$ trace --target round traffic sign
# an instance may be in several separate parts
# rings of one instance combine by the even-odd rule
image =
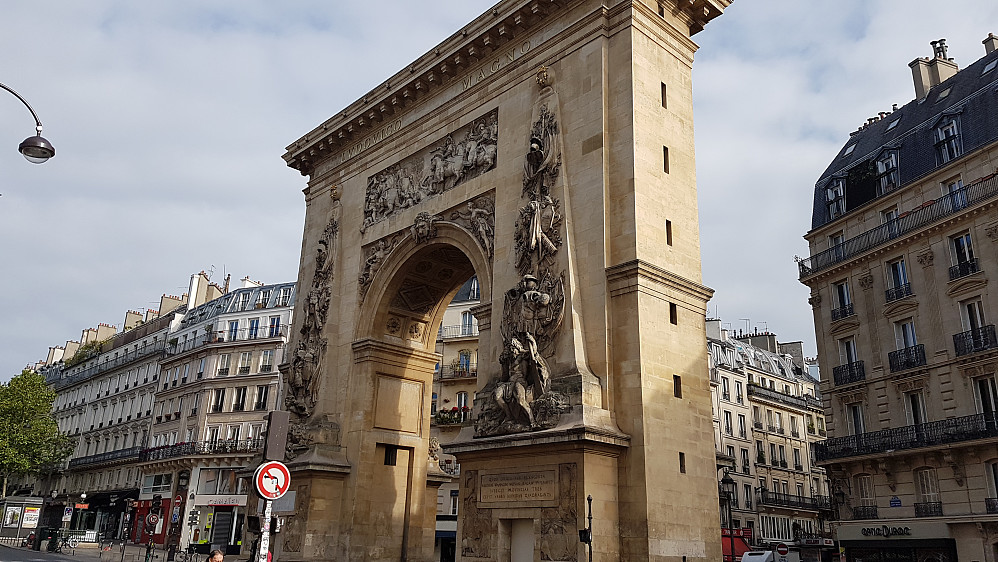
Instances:
[[[784,543],[779,543],[776,548],[776,552],[780,555],[784,556],[788,554],[789,550],[788,546]]]
[[[254,477],[254,481],[256,489],[260,496],[268,500],[273,500],[281,497],[289,490],[291,478],[290,472],[286,465],[278,461],[268,461],[257,468]]]
[[[146,524],[151,527],[157,525],[160,519],[158,515],[154,513],[148,513],[146,517]]]

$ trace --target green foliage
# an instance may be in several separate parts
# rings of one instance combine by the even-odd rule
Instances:
[[[52,472],[71,454],[75,444],[75,440],[60,433],[51,408],[57,394],[45,384],[44,376],[27,369],[4,384],[0,384],[0,474],[6,476]]]
[[[74,366],[87,360],[98,354],[106,340],[101,341],[92,341],[79,347],[75,354],[64,362],[64,367],[67,368]]]

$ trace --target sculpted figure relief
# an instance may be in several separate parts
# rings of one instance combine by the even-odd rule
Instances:
[[[373,278],[382,265],[384,260],[401,240],[401,236],[397,236],[392,238],[383,238],[374,243],[367,251],[366,255],[364,268],[359,278],[359,288],[361,299],[365,295]]]
[[[483,197],[473,202],[469,200],[465,211],[453,211],[450,216],[452,221],[462,223],[471,230],[490,259],[494,256],[494,227],[495,215],[494,202],[489,198]]]
[[[515,224],[514,238],[516,253],[516,268],[521,275],[531,272],[538,272],[548,269],[553,263],[554,256],[562,244],[559,230],[562,223],[562,216],[560,212],[560,202],[548,196],[542,196],[538,199],[529,201],[521,210]]]
[[[365,200],[365,216],[361,231],[382,220],[419,203],[426,198],[440,194],[495,167],[498,135],[498,109],[493,111],[450,134],[431,146],[369,177]]]
[[[417,216],[410,230],[416,244],[420,244],[428,240],[436,237],[437,233],[434,223],[443,218],[437,215],[431,215],[427,212],[420,212]]]

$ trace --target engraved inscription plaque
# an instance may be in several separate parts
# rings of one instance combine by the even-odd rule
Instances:
[[[551,502],[557,500],[556,473],[554,469],[527,472],[505,473],[492,473],[482,474],[479,490],[481,503],[524,503],[531,504]]]

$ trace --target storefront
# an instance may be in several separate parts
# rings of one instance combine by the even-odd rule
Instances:
[[[886,523],[869,522],[843,523],[838,528],[839,546],[843,548],[846,556],[846,562],[953,562],[957,560],[956,542],[952,536],[948,525],[942,522],[896,521]]]
[[[245,494],[207,494],[194,496],[192,507],[200,511],[199,525],[189,528],[191,543],[209,545],[207,551],[218,549],[228,554],[239,554],[242,543],[246,509],[247,498]]]

